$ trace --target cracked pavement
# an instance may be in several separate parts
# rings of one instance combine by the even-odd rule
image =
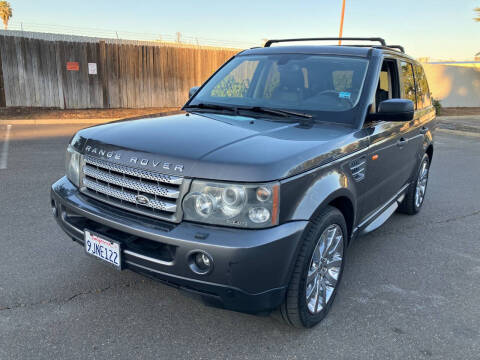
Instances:
[[[209,307],[177,290],[128,271],[120,272],[87,255],[58,228],[51,215],[49,205],[49,186],[64,173],[64,155],[66,144],[77,126],[12,126],[7,169],[0,170],[0,359],[128,359],[132,358],[153,359],[237,359],[303,359],[322,358],[345,359],[478,359],[480,348],[480,148],[478,138],[438,132],[428,192],[423,210],[415,217],[396,214],[379,230],[361,238],[348,249],[344,278],[337,298],[328,317],[318,326],[310,330],[291,329],[280,322],[278,313],[261,317],[226,311]],[[0,148],[4,128],[0,124]]]

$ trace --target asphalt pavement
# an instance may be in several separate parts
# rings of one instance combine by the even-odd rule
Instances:
[[[0,153],[7,149],[6,167],[0,170],[0,359],[264,359],[480,359],[480,146],[478,137],[438,132],[427,197],[422,211],[415,217],[396,214],[378,231],[360,238],[348,248],[343,281],[331,312],[321,324],[310,330],[293,329],[283,324],[276,313],[270,316],[254,316],[208,307],[177,290],[128,271],[120,272],[87,255],[82,247],[70,240],[55,223],[49,207],[49,186],[64,174],[64,153],[68,140],[78,126],[12,126],[8,132],[9,144],[4,146],[8,128],[0,124]]]

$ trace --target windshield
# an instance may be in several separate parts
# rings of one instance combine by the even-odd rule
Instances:
[[[276,54],[272,55],[238,56],[227,64],[198,92],[188,105],[192,106],[210,104],[238,107],[258,107],[287,110],[312,115],[316,118],[320,117],[326,121],[336,121],[336,118],[320,116],[325,112],[344,112],[352,109],[357,104],[364,82],[368,61],[364,59],[343,57],[305,54]]]

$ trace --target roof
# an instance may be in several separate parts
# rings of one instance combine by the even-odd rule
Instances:
[[[296,53],[311,54],[320,54],[324,55],[328,54],[337,55],[342,55],[362,57],[368,57],[370,52],[373,47],[344,46],[313,45],[297,45],[293,46],[281,46],[263,47],[248,49],[242,52],[241,55],[249,55],[272,54],[292,54]]]

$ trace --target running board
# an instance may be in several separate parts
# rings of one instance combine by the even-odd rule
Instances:
[[[361,235],[363,235],[371,232],[375,230],[385,223],[396,210],[397,210],[398,206],[398,202],[396,201],[393,203],[386,209],[372,222],[366,227],[362,230]]]
[[[390,217],[398,208],[401,203],[404,199],[406,195],[406,191],[409,185],[410,184],[405,184],[395,196],[376,212],[360,224],[354,231],[354,235],[359,231],[358,235],[364,235],[371,232],[375,230],[385,223]]]

